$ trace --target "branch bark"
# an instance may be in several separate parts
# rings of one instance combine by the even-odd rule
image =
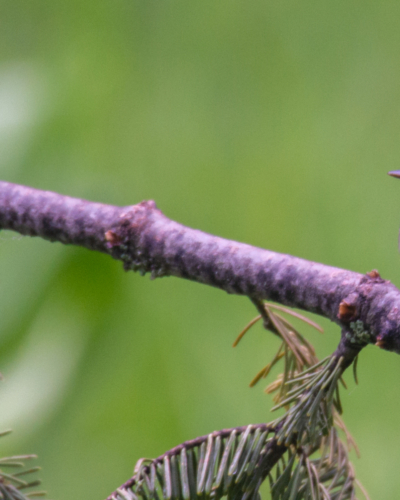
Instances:
[[[96,203],[0,181],[0,228],[13,230],[25,235],[38,236],[51,241],[82,246],[88,249],[103,252],[123,262],[125,270],[139,271],[142,275],[151,272],[151,277],[174,276],[217,287],[228,292],[250,297],[253,301],[270,300],[325,316],[339,325],[342,330],[342,344],[351,348],[373,342],[384,349],[400,353],[400,291],[388,281],[382,280],[376,270],[365,275],[258,248],[245,244],[210,235],[201,231],[189,228],[169,219],[158,209],[153,201],[145,201],[135,205],[120,207]]]

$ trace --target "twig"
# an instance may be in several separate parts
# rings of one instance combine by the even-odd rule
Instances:
[[[213,236],[184,226],[167,218],[151,200],[127,207],[120,207],[96,203],[0,181],[0,228],[13,230],[25,235],[38,236],[51,241],[77,245],[108,254],[122,261],[126,270],[133,269],[143,274],[150,272],[152,278],[171,275],[214,286],[231,293],[249,296],[255,301],[269,300],[322,315],[339,324],[350,341],[376,344],[382,348],[400,353],[400,291],[388,281],[383,280],[376,271],[363,275]],[[354,337],[355,329],[358,337]]]

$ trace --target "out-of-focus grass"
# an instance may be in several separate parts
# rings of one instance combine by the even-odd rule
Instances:
[[[400,108],[400,23],[398,2],[238,2],[132,1],[60,2],[15,0],[0,5],[0,175],[3,179],[122,206],[153,197],[167,215],[188,225],[229,238],[361,272],[377,268],[385,278],[400,283],[397,234],[400,217],[400,184],[385,176],[388,170],[398,168]],[[276,341],[257,327],[235,351],[230,348],[233,338],[255,313],[248,300],[174,278],[152,281],[121,270],[121,264],[91,252],[19,237],[5,231],[0,236],[0,367],[6,378],[0,391],[0,425],[14,425],[15,434],[4,439],[4,452],[38,452],[43,468],[42,477],[52,499],[103,498],[131,475],[134,462],[142,456],[155,456],[182,441],[224,427],[270,420],[270,404],[260,388],[248,389],[247,384],[276,348]],[[392,499],[400,486],[396,468],[400,462],[397,383],[400,358],[369,347],[360,359],[360,384],[343,395],[346,422],[360,444],[363,459],[356,462],[357,473],[374,498]],[[310,330],[308,334],[322,356],[332,351],[340,335],[336,327],[323,320],[327,333],[322,337]]]

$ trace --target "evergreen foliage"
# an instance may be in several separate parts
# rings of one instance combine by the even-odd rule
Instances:
[[[140,459],[136,465],[133,478],[120,488],[109,498],[115,500],[212,500],[257,500],[261,498],[259,490],[264,480],[268,478],[272,500],[356,500],[356,484],[367,499],[367,494],[355,478],[354,470],[347,453],[353,447],[358,451],[340,416],[342,410],[339,394],[339,383],[343,372],[342,359],[333,355],[319,361],[312,346],[304,337],[280,312],[284,312],[301,319],[321,331],[320,327],[306,318],[288,309],[272,304],[263,304],[265,311],[247,325],[235,342],[235,347],[248,330],[263,317],[265,327],[280,337],[282,342],[273,359],[256,376],[250,385],[254,385],[269,374],[273,366],[283,360],[283,373],[265,389],[267,393],[274,393],[275,409],[283,408],[287,411],[282,416],[269,424],[260,424],[214,432],[208,435],[182,444],[154,460]]]

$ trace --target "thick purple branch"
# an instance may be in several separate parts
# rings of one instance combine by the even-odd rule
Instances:
[[[124,262],[124,268],[137,270],[144,274],[149,271],[153,278],[171,275],[214,286],[231,293],[245,295],[257,300],[272,300],[288,306],[299,308],[322,315],[339,324],[348,334],[349,342],[363,341],[376,342],[380,347],[400,353],[400,291],[389,282],[382,280],[376,272],[363,275],[213,236],[184,226],[169,219],[150,201],[124,207],[99,204],[4,182],[0,182],[0,228],[13,230],[25,235],[38,236],[48,240],[77,245],[106,253]]]

